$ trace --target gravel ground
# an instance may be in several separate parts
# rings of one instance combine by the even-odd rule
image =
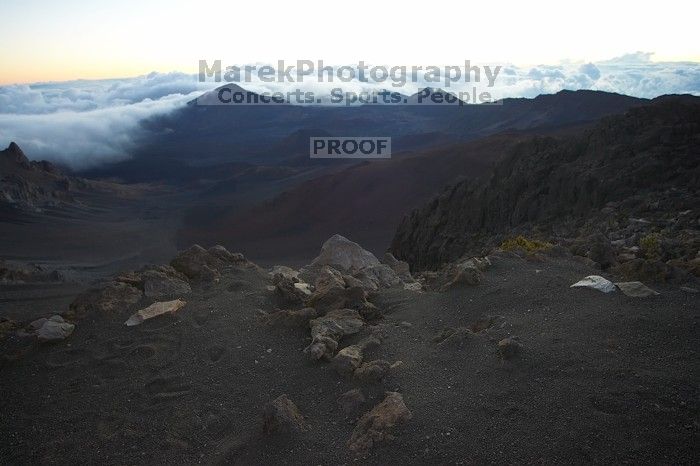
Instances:
[[[570,463],[697,464],[700,459],[698,448],[699,296],[673,288],[658,288],[660,296],[638,299],[568,286],[595,271],[567,258],[549,258],[531,262],[512,255],[496,256],[481,285],[436,293],[386,289],[372,299],[385,315],[375,330],[384,340],[364,357],[368,360],[380,358],[404,363],[380,383],[365,384],[340,376],[329,363],[310,362],[302,351],[309,342],[309,329],[276,329],[262,323],[258,311],[275,309],[266,277],[253,272],[230,272],[218,283],[182,297],[189,303],[175,315],[157,317],[135,328],[122,325],[135,308],[110,316],[94,316],[77,322],[75,333],[59,345],[26,347],[24,357],[0,367],[0,464],[372,464],[553,464]],[[336,400],[343,393],[358,386],[368,398],[359,415],[383,399],[385,390],[400,391],[414,418],[394,430],[395,439],[377,445],[368,456],[355,457],[346,446],[358,416],[345,416]],[[297,405],[311,427],[310,431],[290,436],[263,436],[261,415],[264,404],[284,393]],[[497,343],[507,336],[517,336],[522,346],[521,354],[507,361],[498,355]],[[481,330],[437,344],[435,337],[442,329],[461,327]],[[370,328],[340,343],[351,344],[367,335]],[[11,350],[6,340],[1,350]]]

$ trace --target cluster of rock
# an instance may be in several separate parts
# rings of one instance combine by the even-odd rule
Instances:
[[[78,296],[70,305],[65,315],[71,318],[82,318],[92,314],[115,313],[124,310],[146,298],[152,300],[178,299],[191,292],[193,284],[204,284],[218,281],[225,270],[234,268],[257,269],[256,265],[244,258],[242,254],[231,253],[221,245],[205,249],[197,244],[175,256],[169,265],[149,265],[137,271],[126,272],[96,286]]]
[[[393,439],[392,431],[398,426],[410,420],[414,416],[405,404],[402,395],[396,392],[386,392],[384,400],[379,403],[360,417],[346,445],[353,452],[359,455],[366,455],[375,444]],[[288,434],[302,433],[311,429],[306,419],[296,405],[284,394],[270,402],[263,409],[263,433],[268,435],[277,434]],[[360,390],[355,389],[342,395],[338,402],[349,412],[355,410],[366,401]]]
[[[381,289],[396,287],[418,291],[422,287],[411,275],[406,263],[397,260],[388,253],[383,264],[374,255],[357,244],[340,235],[335,235],[323,244],[320,254],[311,263],[298,271],[282,266],[273,267],[270,272],[273,282],[272,289],[277,297],[278,306],[287,308],[267,315],[267,322],[272,325],[291,326],[309,326],[312,341],[305,351],[314,360],[333,358],[343,337],[360,332],[365,322],[381,318],[381,312],[369,299],[371,294]]]
[[[231,253],[220,245],[207,249],[196,245],[179,253],[168,265],[149,265],[138,270],[121,273],[80,294],[63,314],[37,320],[24,327],[9,321],[0,322],[0,331],[19,331],[42,342],[59,342],[71,335],[75,327],[71,321],[87,318],[123,316],[129,309],[133,312],[125,324],[129,327],[162,315],[177,312],[186,305],[184,298],[196,287],[207,287],[219,281],[225,273],[250,270],[268,278],[268,289],[279,309],[264,315],[264,320],[269,326],[308,328],[310,341],[303,352],[312,360],[329,362],[339,375],[364,387],[377,386],[404,363],[367,356],[380,347],[384,334],[379,321],[383,313],[372,301],[379,290],[394,288],[420,292],[424,290],[442,291],[457,287],[478,285],[490,263],[488,258],[462,259],[435,272],[427,272],[414,279],[407,263],[386,254],[381,261],[357,244],[336,234],[323,244],[320,254],[308,265],[298,271],[282,265],[265,272],[240,254]],[[366,454],[376,443],[391,439],[393,430],[413,416],[399,393],[387,392],[384,399],[363,414],[359,412],[368,402],[359,387],[342,394],[338,401],[341,410],[359,419],[346,446],[356,454]],[[268,434],[305,432],[312,428],[297,407],[285,394],[268,403],[263,410],[263,433]],[[447,329],[437,344],[450,345],[471,337],[472,329]],[[522,349],[517,339],[504,339],[498,345],[498,351],[505,360],[511,358]],[[343,346],[344,338],[354,336],[354,343]]]
[[[220,245],[207,249],[195,245],[179,254],[169,265],[149,265],[137,271],[126,272],[100,283],[77,296],[65,311],[47,318],[38,319],[26,325],[5,319],[0,324],[0,335],[12,334],[20,338],[33,338],[42,343],[62,341],[70,336],[76,327],[74,321],[89,317],[113,316],[122,314],[143,300],[151,304],[137,311],[124,323],[128,326],[139,325],[143,321],[163,314],[176,312],[186,304],[181,297],[190,293],[193,285],[207,283],[218,280],[225,269],[238,268],[262,270],[239,254],[232,254]],[[2,266],[0,273],[4,280],[12,279],[14,283],[44,279],[43,270],[38,268],[9,269]]]
[[[417,291],[422,290],[422,284],[412,277],[407,263],[395,259],[390,253],[381,262],[371,253],[341,235],[335,235],[323,244],[320,254],[308,265],[298,271],[282,266],[273,267],[269,272],[273,283],[271,290],[277,298],[278,304],[289,308],[266,314],[265,319],[268,325],[288,327],[309,327],[311,341],[304,351],[313,361],[329,361],[339,374],[362,383],[379,383],[393,370],[401,365],[400,361],[392,363],[383,359],[365,360],[366,351],[377,347],[382,343],[377,326],[369,325],[383,316],[381,312],[371,301],[372,294],[379,290],[397,287]],[[393,427],[410,419],[411,415],[400,394],[389,391],[384,400],[360,418],[347,445],[355,453],[364,454],[376,443],[390,438]],[[264,415],[264,431],[305,431],[306,427],[295,406],[285,398],[280,397],[266,407]],[[358,388],[343,395],[339,401],[347,413],[356,409],[366,400]],[[369,333],[358,342],[341,348],[342,339],[361,332]],[[291,424],[295,427],[275,427]]]
[[[422,283],[425,289],[436,291],[445,291],[452,288],[458,287],[479,285],[483,279],[483,272],[491,266],[491,262],[488,256],[481,257],[463,258],[454,262],[447,263],[436,271],[424,271],[417,274],[419,282]]]

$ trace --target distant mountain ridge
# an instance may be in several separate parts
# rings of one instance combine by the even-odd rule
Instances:
[[[140,141],[133,159],[83,172],[88,177],[119,177],[128,181],[167,180],[185,176],[194,168],[236,162],[256,165],[283,164],[298,165],[303,154],[296,145],[287,153],[281,150],[294,136],[310,134],[314,131],[328,136],[375,136],[390,137],[400,143],[400,150],[406,151],[471,140],[505,131],[564,126],[593,121],[607,115],[623,112],[633,106],[645,104],[648,100],[596,91],[562,91],[556,94],[540,96],[534,99],[504,99],[501,105],[361,105],[357,106],[299,105],[197,105],[193,102],[171,114],[144,122],[148,136]],[[323,165],[328,161],[307,161],[305,165]],[[212,97],[208,92],[203,101]]]

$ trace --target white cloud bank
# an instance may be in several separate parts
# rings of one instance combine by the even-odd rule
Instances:
[[[128,157],[140,133],[140,122],[147,118],[171,112],[206,90],[216,87],[216,83],[198,83],[194,76],[181,73],[152,73],[145,76],[123,79],[0,86],[0,148],[15,140],[31,158],[52,160],[76,168],[83,168]],[[504,65],[493,89],[494,97],[534,97],[540,94],[557,92],[563,89],[592,89],[650,98],[664,94],[685,93],[700,95],[700,64],[681,62],[668,63],[652,62],[649,53],[638,52],[602,62],[592,63],[564,63],[552,66],[522,67]],[[256,83],[247,86],[252,90],[281,90],[290,84]],[[303,87],[317,91],[339,85],[307,83]],[[414,92],[424,84],[418,83],[397,90],[406,94]],[[341,84],[344,90],[360,90],[361,83]]]

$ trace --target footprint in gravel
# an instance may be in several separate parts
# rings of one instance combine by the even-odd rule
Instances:
[[[180,397],[189,393],[191,389],[191,385],[184,383],[181,377],[175,376],[165,376],[161,377],[158,377],[146,383],[145,387],[146,391],[152,395],[151,400],[155,403],[172,400]]]
[[[477,333],[499,327],[505,322],[502,316],[494,315],[496,316],[489,316],[483,317],[470,325],[469,328],[473,333]]]
[[[51,354],[46,358],[45,362],[48,367],[55,368],[60,368],[79,364],[93,355],[90,351],[83,349],[70,349],[65,351],[55,352]]]
[[[96,420],[96,428],[94,431],[99,439],[104,440],[111,440],[123,433],[124,421],[112,416],[102,419]]]
[[[95,374],[88,373],[87,371],[81,371],[79,376],[68,380],[65,389],[65,393],[79,395],[85,392],[86,388],[103,388],[108,382],[102,378]]]
[[[111,339],[104,342],[104,348],[110,353],[118,353],[122,351],[131,347],[134,343],[134,339],[122,338],[118,338],[116,339]]]
[[[209,347],[207,351],[211,362],[218,362],[221,358],[225,352],[225,348],[219,345],[214,345],[210,347]]]
[[[178,316],[174,315],[163,315],[156,318],[147,320],[147,321],[140,325],[139,331],[146,333],[158,333],[171,327],[175,326],[180,320]]]
[[[589,400],[594,409],[600,412],[611,415],[622,415],[628,412],[630,408],[629,401],[623,398],[606,395],[601,395],[599,396],[593,396],[589,397]]]
[[[180,356],[180,345],[181,337],[165,338],[165,337],[139,344],[130,349],[128,353],[125,357],[131,365],[145,365],[157,368],[164,367],[172,362]]]
[[[211,315],[211,309],[203,309],[195,312],[193,316],[194,323],[196,327],[201,327],[205,325],[209,319]]]
[[[156,354],[156,350],[154,346],[147,344],[142,344],[144,345],[139,345],[133,348],[133,350],[129,353],[129,357],[133,359],[147,359],[151,358]]]

